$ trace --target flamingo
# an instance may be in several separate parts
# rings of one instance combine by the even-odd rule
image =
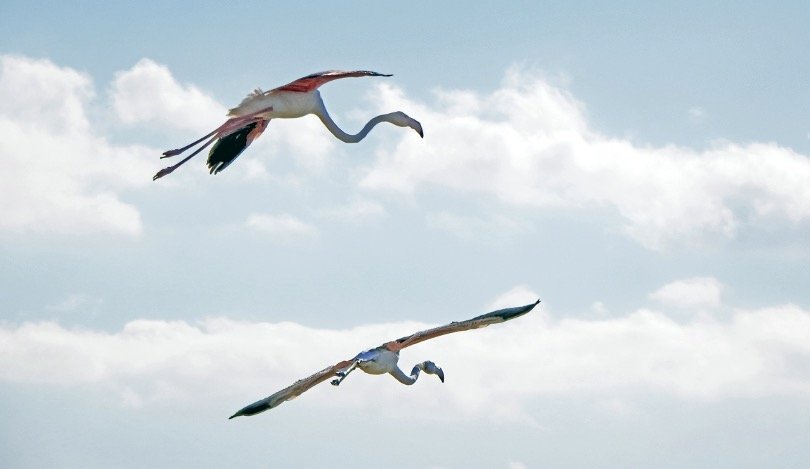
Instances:
[[[356,135],[349,134],[340,129],[327,112],[318,90],[320,86],[333,80],[350,77],[375,76],[389,77],[393,75],[369,71],[326,71],[312,74],[266,92],[258,88],[246,96],[238,106],[228,111],[229,119],[210,133],[184,147],[164,152],[162,158],[169,158],[180,154],[209,138],[207,142],[177,164],[164,168],[154,175],[153,181],[172,172],[194,156],[213,143],[207,162],[210,173],[215,174],[226,168],[257,138],[263,133],[272,118],[297,118],[314,113],[334,136],[346,143],[356,143],[362,140],[374,126],[382,122],[387,122],[400,127],[411,127],[423,138],[423,131],[420,123],[404,113],[398,111],[373,117]]]
[[[415,364],[409,375],[399,368],[397,364],[400,350],[424,341],[447,334],[480,328],[514,319],[531,311],[541,300],[535,302],[524,306],[502,309],[478,316],[471,319],[425,330],[385,343],[378,347],[363,351],[350,360],[341,361],[293,384],[265,398],[246,406],[235,413],[229,419],[241,416],[251,416],[273,408],[288,400],[293,399],[316,385],[330,378],[336,377],[330,382],[336,387],[353,371],[358,368],[367,373],[374,375],[389,374],[402,384],[412,385],[420,375],[420,371],[436,376],[444,383],[444,371],[430,360]]]

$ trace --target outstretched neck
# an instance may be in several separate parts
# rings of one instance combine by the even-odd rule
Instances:
[[[391,114],[385,114],[376,116],[366,123],[366,124],[358,133],[353,135],[347,133],[338,127],[326,110],[322,105],[315,114],[318,116],[330,132],[336,137],[342,141],[348,143],[356,143],[362,140],[370,132],[373,127],[382,122],[391,122]]]

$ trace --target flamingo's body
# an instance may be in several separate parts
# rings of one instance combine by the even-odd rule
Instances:
[[[294,398],[318,384],[333,377],[331,383],[337,387],[354,369],[358,368],[369,374],[378,375],[388,373],[403,384],[410,385],[416,381],[421,371],[436,375],[444,383],[444,372],[431,361],[426,361],[416,364],[408,375],[398,367],[399,352],[404,348],[446,334],[480,328],[510,320],[528,313],[538,304],[539,300],[532,304],[494,311],[465,321],[455,322],[442,326],[418,332],[384,344],[380,346],[360,353],[350,360],[345,360],[324,369],[240,410],[230,417],[249,416],[271,409],[286,401]]]
[[[263,133],[271,119],[285,118],[297,118],[312,114],[318,116],[330,132],[343,142],[354,143],[361,141],[376,124],[386,122],[402,127],[410,127],[423,137],[421,124],[404,113],[395,112],[374,117],[356,134],[348,134],[338,127],[327,111],[317,88],[330,81],[341,78],[367,76],[392,76],[369,71],[328,71],[313,74],[267,92],[257,89],[251,93],[237,106],[229,110],[229,119],[215,130],[185,147],[165,152],[162,158],[175,156],[208,139],[208,141],[184,159],[172,166],[162,169],[152,178],[155,180],[172,172],[205,148],[214,143],[210,151],[207,164],[211,173],[215,174],[227,167],[257,138]]]

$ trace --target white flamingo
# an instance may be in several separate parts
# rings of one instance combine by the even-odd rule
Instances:
[[[210,137],[208,141],[178,163],[160,170],[153,178],[153,181],[170,173],[207,147],[216,141],[209,153],[207,164],[211,174],[220,172],[233,162],[266,128],[272,118],[297,118],[310,114],[317,115],[330,132],[343,142],[354,143],[361,141],[375,125],[381,122],[388,122],[400,127],[410,127],[423,137],[423,131],[420,123],[402,112],[394,112],[373,117],[356,135],[349,134],[340,129],[327,112],[317,88],[330,81],[342,78],[369,76],[392,76],[370,71],[326,71],[307,76],[266,92],[259,89],[254,90],[236,107],[228,111],[229,119],[213,131],[188,145],[178,149],[166,151],[161,158],[167,158],[180,154]]]
[[[444,383],[444,371],[431,361],[425,361],[415,365],[408,376],[397,365],[400,350],[424,341],[446,334],[480,328],[510,320],[530,312],[540,301],[523,306],[498,310],[464,321],[452,323],[412,334],[360,353],[350,360],[345,360],[298,381],[288,387],[243,408],[230,417],[249,416],[274,408],[285,401],[293,399],[323,381],[332,378],[331,384],[337,386],[354,370],[358,368],[367,373],[375,375],[388,373],[404,385],[411,385],[416,381],[421,371],[436,375]]]

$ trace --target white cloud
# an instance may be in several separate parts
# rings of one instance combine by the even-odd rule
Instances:
[[[591,306],[591,311],[596,314],[600,316],[604,316],[608,314],[610,312],[602,301],[595,301]]]
[[[704,151],[670,145],[659,147],[637,145],[629,141],[600,134],[589,127],[582,102],[533,73],[516,68],[508,71],[502,87],[487,95],[468,91],[438,91],[435,104],[419,104],[407,98],[402,91],[385,84],[376,88],[375,100],[382,109],[406,109],[421,120],[427,132],[424,141],[403,134],[397,145],[386,144],[389,151],[381,151],[375,165],[369,167],[361,183],[365,188],[410,193],[431,186],[443,186],[459,191],[483,193],[517,206],[605,209],[619,214],[623,231],[649,248],[659,249],[675,243],[698,241],[708,235],[732,238],[747,224],[767,224],[774,218],[803,223],[810,219],[810,158],[773,143],[737,144],[723,141]]]
[[[435,339],[402,352],[401,367],[408,368],[417,361],[431,359],[444,368],[447,378],[444,385],[428,376],[407,389],[388,377],[354,375],[338,388],[322,384],[288,405],[358,407],[371,399],[387,412],[423,412],[425,418],[437,413],[450,417],[520,418],[527,401],[548,396],[586,395],[608,401],[614,397],[649,393],[689,400],[810,395],[810,311],[788,305],[749,311],[737,310],[728,321],[695,321],[680,325],[661,313],[644,308],[612,319],[556,319],[540,308],[512,322]],[[138,320],[113,333],[63,327],[50,321],[0,326],[0,380],[61,385],[91,384],[112,388],[130,405],[147,404],[153,400],[198,399],[234,399],[233,410],[359,351],[431,325],[413,322],[366,325],[346,330],[316,329],[292,323],[251,323],[213,317],[199,322]],[[494,301],[497,307],[524,304],[537,296],[527,288],[519,286]]]
[[[102,299],[94,296],[82,293],[75,293],[70,295],[61,301],[59,303],[47,306],[46,309],[53,311],[66,312],[71,312],[81,310],[92,310],[99,307],[103,303]]]
[[[722,285],[718,280],[712,277],[697,277],[688,279],[676,281],[665,285],[656,291],[650,294],[649,297],[662,303],[667,305],[671,305],[682,308],[708,308],[712,309],[720,306]]]
[[[167,126],[171,128],[184,129],[205,133],[212,130],[225,121],[226,108],[192,84],[180,84],[172,75],[168,68],[144,57],[130,69],[116,73],[111,86],[111,97],[113,106],[119,118],[125,123],[129,124],[145,122]]]
[[[528,229],[520,222],[503,215],[498,214],[483,218],[472,216],[464,216],[448,212],[429,212],[425,217],[427,226],[433,228],[446,231],[461,239],[504,239],[524,232]]]
[[[328,218],[332,218],[342,220],[355,220],[378,216],[385,215],[386,211],[383,205],[375,201],[361,198],[357,198],[344,205],[323,210],[319,213]]]
[[[262,232],[279,235],[301,235],[310,236],[314,235],[318,232],[314,226],[288,214],[280,214],[276,215],[270,214],[252,214],[247,218],[246,225],[250,228]]]
[[[69,68],[59,67],[47,60],[37,60],[19,56],[3,55],[0,59],[0,102],[0,163],[4,169],[0,172],[0,198],[9,202],[0,206],[0,233],[32,233],[86,234],[100,231],[137,236],[142,230],[140,215],[135,207],[120,200],[121,190],[144,186],[149,183],[152,170],[146,161],[155,154],[146,147],[113,145],[98,133],[88,118],[88,109],[94,94],[92,81],[88,76]]]
[[[272,139],[277,145],[277,153],[287,153],[293,158],[297,166],[311,172],[321,172],[330,167],[331,159],[334,155],[337,139],[326,129],[318,118],[312,115],[294,119],[276,119],[272,121]]]
[[[695,106],[688,110],[689,117],[694,121],[698,122],[703,120],[706,116],[705,110],[700,107]]]

